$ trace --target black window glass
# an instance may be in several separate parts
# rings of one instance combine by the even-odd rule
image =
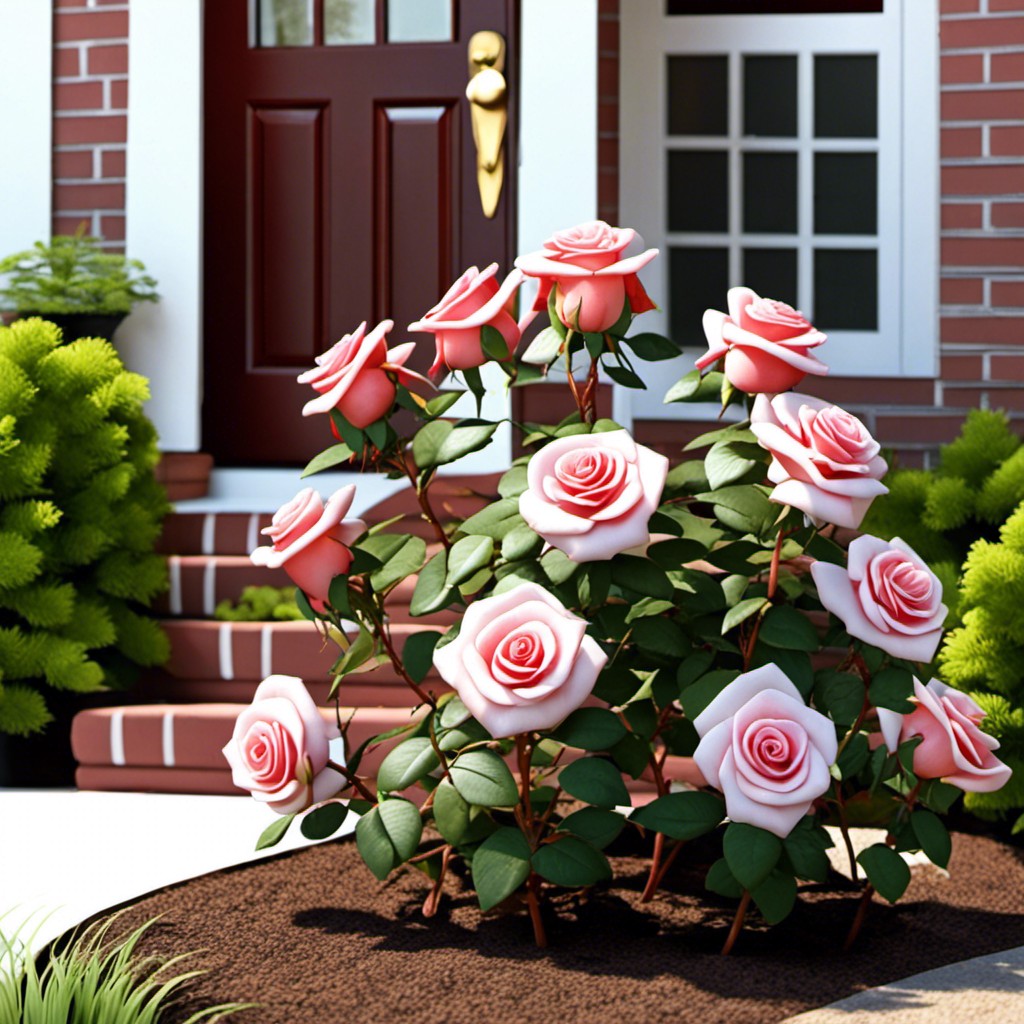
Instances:
[[[706,231],[723,232],[728,230],[729,215],[728,206],[728,154],[722,151],[685,150],[668,152],[667,190],[668,194],[668,231],[702,232]]]
[[[704,347],[706,343],[702,325],[704,311],[708,308],[725,308],[726,294],[729,286],[728,271],[728,250],[723,248],[669,247],[670,302],[669,308],[672,339],[679,345]]]
[[[835,250],[817,249],[814,253],[814,305],[813,320],[816,327],[825,332],[840,330],[878,330],[878,277],[877,252],[871,249],[859,250]]]
[[[743,64],[743,132],[746,136],[763,137],[795,137],[797,133],[797,60],[795,56],[745,56]]]
[[[877,59],[876,55],[840,56],[815,56],[814,63],[814,135],[820,138],[877,138],[878,91],[877,86]]]
[[[797,303],[797,250],[787,248],[746,248],[742,254],[742,284],[751,288],[762,296],[785,302],[795,307]]]
[[[814,232],[821,234],[875,234],[877,230],[877,155],[873,153],[816,153],[814,159]]]
[[[793,153],[758,153],[748,152],[743,154],[743,231],[758,233],[797,233],[797,155]]]
[[[668,56],[668,131],[670,135],[728,135],[728,58],[724,56]]]

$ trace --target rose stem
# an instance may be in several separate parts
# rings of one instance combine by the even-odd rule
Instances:
[[[770,565],[767,595],[767,600],[771,601],[774,597],[777,590],[779,565],[783,543],[786,533],[780,526]],[[748,670],[753,656],[763,615],[758,615],[746,645],[744,653],[744,673]]]
[[[429,483],[422,488],[418,485],[415,470],[406,458],[400,456],[391,463],[393,467],[402,472],[407,476],[412,486],[421,509],[422,516],[433,528],[438,540],[446,550],[451,548],[451,543],[430,503],[428,491]]]
[[[853,946],[862,926],[872,899],[874,888],[868,881],[858,904],[858,908],[849,932],[844,943],[843,951],[848,952]]]
[[[651,902],[655,894],[661,877],[660,863],[664,848],[665,836],[663,832],[656,832],[649,876],[641,897],[641,903]],[[648,760],[654,777],[658,797],[664,796],[667,791],[662,768],[663,763],[653,752]],[[667,717],[667,708],[659,719],[658,727],[655,731],[655,737],[663,726]]]
[[[685,844],[683,841],[678,841],[664,860],[661,866],[655,881],[655,890],[660,886],[671,866]]]
[[[521,807],[520,824],[533,852],[537,845],[537,837],[534,831],[534,822],[530,790],[531,779],[530,764],[531,751],[529,734],[519,733],[515,737],[520,778],[520,793]],[[541,915],[538,896],[539,886],[539,878],[531,869],[526,882],[527,902],[536,944],[539,948],[546,948],[547,939]]]
[[[745,889],[743,893],[727,938],[721,952],[722,956],[730,954],[740,933],[751,898],[750,891]]]
[[[437,879],[423,906],[423,915],[427,918],[435,916],[439,907],[444,882],[450,858],[453,852],[450,845],[444,847],[439,874]]]
[[[592,358],[582,397],[581,413],[583,420],[591,425],[595,423],[597,418],[596,403],[598,380],[598,360]]]
[[[327,767],[331,768],[343,776],[349,784],[355,788],[363,798],[375,804],[377,800],[376,796],[368,789],[359,777],[350,772],[346,766],[332,760],[328,760]]]
[[[380,637],[391,662],[404,681],[413,691],[423,704],[430,706],[433,710],[437,710],[437,704],[433,697],[422,689],[408,674],[400,657],[395,648],[388,627],[384,624],[383,617],[379,621],[375,619],[374,624]]]
[[[839,780],[835,784],[836,798],[839,812],[841,833],[843,837],[849,859],[851,874],[851,880],[855,883],[859,882],[858,869],[855,854],[849,832],[849,827],[845,801],[842,794],[842,784]]]

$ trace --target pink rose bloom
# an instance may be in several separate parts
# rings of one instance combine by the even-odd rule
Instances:
[[[566,327],[597,333],[607,330],[619,320],[627,297],[634,315],[656,308],[636,274],[657,255],[658,250],[650,249],[638,254],[626,255],[626,250],[642,247],[642,241],[633,229],[614,228],[602,221],[593,221],[557,232],[545,241],[543,249],[517,257],[515,264],[525,275],[539,278],[539,288],[534,307],[536,311],[546,310],[551,287],[556,287],[555,306],[558,317]]]
[[[396,389],[390,374],[406,385],[416,381],[433,386],[419,374],[404,367],[416,345],[411,342],[387,349],[386,336],[393,326],[393,320],[384,320],[367,335],[365,320],[352,334],[347,334],[330,349],[316,358],[317,366],[301,374],[297,379],[300,384],[310,384],[320,395],[303,406],[303,416],[329,412],[336,408],[354,427],[361,429],[386,415],[395,401]]]
[[[823,343],[827,337],[811,325],[800,312],[784,303],[761,297],[747,287],[733,287],[727,293],[729,315],[710,309],[704,313],[703,324],[709,347],[708,352],[696,361],[697,368],[703,371],[725,356],[725,376],[735,387],[748,393],[777,393],[793,388],[807,374],[825,375],[829,368],[807,351]]]
[[[526,523],[549,543],[577,562],[607,560],[629,549],[646,545],[650,542],[648,522],[659,505],[668,470],[668,458],[636,443],[624,429],[610,432],[568,436],[554,440],[534,455],[528,464],[528,488],[520,495],[519,511]]]
[[[806,705],[794,684],[776,665],[770,664],[739,676],[731,682],[692,723],[701,738],[694,754],[694,761],[710,785],[724,793],[728,817],[733,821],[747,823],[784,838],[812,808],[813,801],[826,792],[831,784],[830,768],[839,751],[834,725],[827,717]]]
[[[300,679],[283,675],[272,675],[259,684],[251,704],[242,710],[236,721],[232,738],[222,751],[231,767],[234,784],[282,815],[295,813],[333,796],[343,788],[344,777],[327,767],[330,740],[340,735],[336,727],[325,720]]]
[[[335,576],[347,572],[353,558],[349,547],[366,529],[365,523],[359,519],[344,520],[355,496],[355,485],[348,485],[333,493],[325,507],[319,494],[310,487],[303,489],[288,503],[276,512],[269,527],[261,531],[271,539],[272,546],[258,547],[249,557],[254,564],[274,568],[282,567],[295,584],[307,594],[314,608],[321,611],[328,596],[330,582]]]
[[[453,687],[474,717],[496,738],[555,727],[587,699],[607,658],[595,640],[586,635],[587,621],[568,611],[556,598],[535,583],[522,583],[507,592],[471,603],[464,614],[459,636],[434,654],[434,664],[441,676]]]
[[[429,332],[435,334],[436,356],[429,372],[432,377],[448,369],[456,370],[473,368],[484,364],[488,358],[481,346],[482,328],[488,324],[501,333],[511,357],[521,339],[521,328],[512,315],[511,309],[516,291],[524,279],[521,271],[513,270],[499,287],[496,277],[498,265],[493,263],[481,272],[474,266],[469,268],[449,289],[440,302],[419,320],[408,326],[411,332]]]
[[[940,641],[947,608],[942,602],[942,585],[921,558],[897,537],[888,542],[869,535],[861,535],[849,545],[847,568],[822,561],[813,562],[811,570],[822,604],[842,621],[849,634],[898,658],[919,662],[931,662]]]
[[[878,454],[880,446],[857,418],[839,407],[817,398],[791,392],[771,398],[764,394],[757,395],[751,414],[751,429],[760,442],[773,456],[768,472],[769,480],[776,485],[771,496],[772,501],[797,508],[819,523],[828,522],[853,529],[859,526],[873,499],[889,490],[880,481],[888,466]]]
[[[1003,787],[1012,775],[1011,769],[996,758],[992,752],[1001,746],[998,741],[980,729],[985,713],[971,697],[944,684],[934,678],[926,685],[915,679],[913,702],[918,706],[906,716],[881,707],[877,711],[887,747],[893,753],[901,743],[918,736],[923,737],[913,753],[913,771],[921,779],[939,779],[968,792],[993,792]]]

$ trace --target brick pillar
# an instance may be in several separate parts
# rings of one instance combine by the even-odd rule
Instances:
[[[941,0],[941,152],[942,156],[941,399],[946,406],[985,406],[1024,412],[1024,0]]]
[[[125,233],[125,167],[127,131],[128,51],[129,0],[57,0],[54,17],[53,233],[70,234],[84,221],[87,233],[101,237],[106,249],[123,252]]]

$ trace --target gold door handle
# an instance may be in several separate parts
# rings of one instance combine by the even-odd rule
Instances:
[[[483,211],[486,217],[492,218],[495,214],[502,188],[504,167],[503,143],[507,124],[507,83],[502,73],[505,62],[505,43],[501,35],[493,31],[479,31],[471,37],[468,48],[469,72],[470,78],[465,92],[470,104],[473,135],[477,153],[477,178]]]

